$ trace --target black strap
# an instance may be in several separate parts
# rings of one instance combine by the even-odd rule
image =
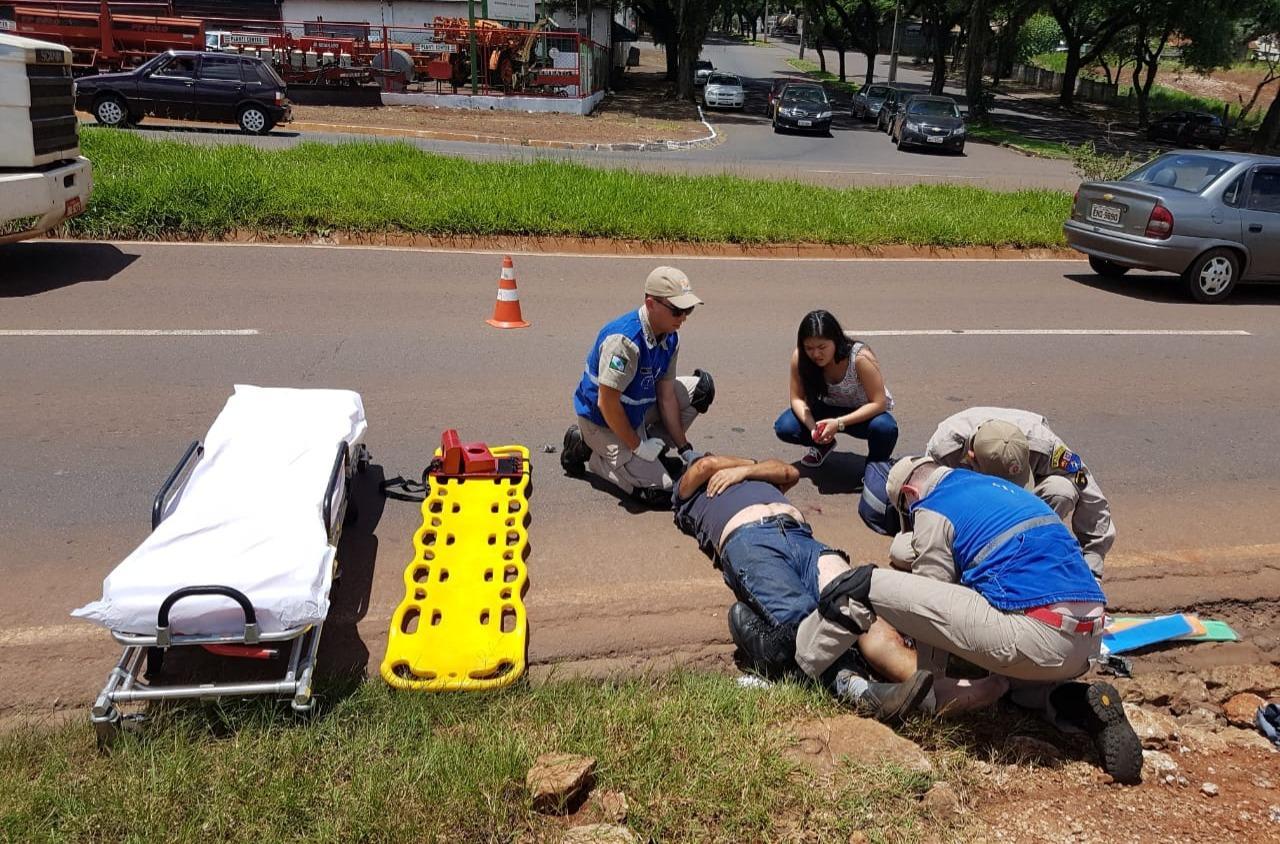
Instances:
[[[424,501],[429,490],[428,475],[436,461],[434,461],[422,471],[421,481],[414,481],[401,476],[382,481],[379,485],[379,490],[386,498],[403,501],[416,502]]]

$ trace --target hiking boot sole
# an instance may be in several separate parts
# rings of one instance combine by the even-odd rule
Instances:
[[[877,720],[888,723],[899,722],[919,708],[932,689],[933,681],[933,674],[927,671],[916,671],[905,683],[909,684],[909,688],[899,705],[890,710],[883,710],[876,713]]]
[[[563,440],[560,458],[562,469],[566,475],[575,478],[583,478],[586,473],[586,458],[580,456],[580,451],[588,451],[577,424],[566,430]]]
[[[1125,715],[1121,697],[1114,687],[1104,682],[1092,683],[1087,692],[1087,699],[1090,710],[1099,723],[1093,731],[1093,739],[1105,771],[1117,782],[1135,784],[1141,782],[1142,756],[1142,744]]]

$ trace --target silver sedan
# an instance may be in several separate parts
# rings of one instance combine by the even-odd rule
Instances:
[[[1179,273],[1192,299],[1206,303],[1224,301],[1239,281],[1280,281],[1280,158],[1236,153],[1178,151],[1158,157],[1116,182],[1084,182],[1077,191],[1064,233],[1069,246],[1087,255],[1095,273],[1117,279],[1133,268]]]
[[[720,107],[742,109],[745,105],[745,90],[741,79],[736,75],[720,72],[714,72],[708,78],[704,91],[704,105],[708,108]]]

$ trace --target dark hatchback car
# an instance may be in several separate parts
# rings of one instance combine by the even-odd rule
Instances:
[[[891,87],[883,101],[876,117],[876,128],[880,131],[888,132],[892,126],[894,116],[908,98],[914,95],[912,91]]]
[[[1218,150],[1227,138],[1227,128],[1219,117],[1206,112],[1188,111],[1177,111],[1159,118],[1150,124],[1147,131],[1148,139],[1153,141],[1166,140],[1184,147],[1203,145],[1212,150]]]
[[[832,105],[825,91],[820,85],[809,83],[791,83],[783,88],[774,107],[772,123],[775,133],[785,129],[821,133],[829,133],[833,116]]]
[[[138,122],[146,115],[236,124],[246,133],[265,134],[277,124],[291,120],[291,110],[284,82],[269,64],[261,59],[217,53],[170,51],[161,54],[130,71],[84,77],[76,81],[76,108],[91,112],[100,124],[118,127]]]
[[[895,117],[890,130],[890,136],[900,150],[910,147],[936,148],[963,154],[967,134],[964,120],[956,103],[952,98],[943,96],[917,96],[910,97]]]
[[[866,120],[875,120],[890,90],[890,86],[880,83],[863,86],[853,97],[851,105],[851,115],[855,118]]]

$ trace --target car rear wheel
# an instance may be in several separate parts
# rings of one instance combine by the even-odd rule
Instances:
[[[1099,257],[1091,256],[1088,259],[1090,266],[1095,273],[1106,278],[1119,278],[1125,275],[1129,270],[1129,268],[1111,261]]]
[[[249,134],[266,134],[272,127],[271,121],[263,109],[256,105],[247,105],[240,109],[237,122],[242,131]]]
[[[1188,287],[1188,291],[1192,299],[1201,303],[1215,303],[1223,301],[1229,296],[1238,279],[1240,268],[1240,258],[1229,249],[1217,248],[1208,251],[1198,257],[1184,273],[1183,278]]]
[[[120,97],[116,95],[107,95],[97,101],[94,106],[94,115],[97,122],[102,125],[115,128],[119,128],[127,126],[129,122],[129,114],[126,102]]]

